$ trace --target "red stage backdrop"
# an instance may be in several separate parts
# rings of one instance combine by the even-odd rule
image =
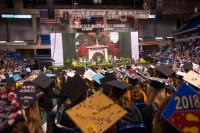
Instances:
[[[119,58],[119,33],[117,32],[107,32],[97,33],[91,32],[89,33],[76,33],[75,46],[76,44],[76,56],[79,61],[84,62],[89,60],[92,61],[92,60],[97,62],[100,63],[109,61],[113,58]]]

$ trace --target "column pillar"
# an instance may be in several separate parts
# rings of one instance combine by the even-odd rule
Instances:
[[[34,44],[38,44],[37,39],[37,22],[36,15],[32,15],[32,22],[33,36],[33,42]]]
[[[74,33],[74,31],[71,27],[70,29],[70,25],[73,25],[73,20],[70,16],[69,21],[69,33]]]
[[[103,17],[103,22],[104,26],[107,25],[107,21],[106,17]]]
[[[38,54],[36,52],[36,49],[34,49],[34,54]]]
[[[108,62],[108,57],[107,48],[104,49],[105,53],[105,57],[107,62]]]

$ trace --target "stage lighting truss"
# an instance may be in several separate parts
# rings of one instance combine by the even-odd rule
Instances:
[[[70,28],[73,29],[79,29],[86,30],[90,30],[98,28],[101,28],[105,30],[114,30],[114,28],[124,28],[125,26],[125,24],[104,24],[106,25],[102,24],[86,24],[88,25],[84,24],[86,25],[70,25]]]
[[[83,10],[77,10],[73,11],[69,11],[69,16],[73,19],[85,19],[89,17],[103,17],[107,19],[118,19],[122,17],[132,17],[136,19],[145,19],[149,18],[150,12],[150,10],[128,10],[130,11],[124,10],[126,11],[120,10],[114,10],[116,11],[112,10],[110,11],[102,10],[98,11],[92,10],[88,11],[87,9],[87,11]]]

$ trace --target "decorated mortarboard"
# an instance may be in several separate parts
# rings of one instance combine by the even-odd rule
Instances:
[[[17,81],[21,79],[20,78],[19,74],[14,74],[12,78],[15,80],[13,81]]]
[[[92,76],[94,76],[96,74],[93,70],[89,69],[85,72],[84,77],[85,77],[89,80],[92,81]]]
[[[185,63],[182,67],[184,68],[182,69],[189,70],[187,71],[193,70],[193,65],[190,63]]]
[[[17,97],[15,93],[11,92],[12,89],[8,87],[7,89],[5,86],[0,86],[0,132],[6,132],[8,128],[10,129],[17,119],[21,119],[22,118],[22,114],[20,110],[19,109],[19,104],[16,100]]]
[[[14,90],[14,92],[17,96],[17,100],[19,103],[21,108],[25,109],[29,107],[30,105],[36,101],[41,97],[45,94],[44,93],[41,89],[31,82],[25,82],[22,86],[17,89]]]
[[[67,76],[72,77],[70,78],[74,77],[75,73],[74,71],[69,71],[71,72],[67,72]]]
[[[78,98],[86,92],[86,90],[90,89],[89,88],[81,77],[77,74],[75,76],[71,78],[68,82],[62,85],[62,89],[64,90],[65,94],[70,100],[71,102],[75,102]]]
[[[127,75],[125,73],[121,72],[115,72],[113,73],[115,77],[117,80],[122,81],[126,78]]]
[[[54,79],[53,78],[49,78],[49,77],[43,74],[40,74],[37,78],[32,81],[33,83],[44,89],[45,89],[51,85],[51,83],[55,82],[54,81]]]
[[[199,102],[200,96],[198,92],[188,84],[184,82],[183,82],[181,86],[178,90],[171,98],[171,99],[161,114],[161,116],[165,119],[173,126],[182,133],[199,133],[200,129],[200,106]]]
[[[72,108],[66,111],[66,112],[70,118],[74,121],[81,131],[85,133],[101,133],[105,132],[108,128],[115,124],[120,118],[124,116],[127,112],[121,107],[116,103],[109,98],[110,97],[105,96],[102,92],[99,91],[97,92],[88,98],[84,101],[80,103]]]
[[[167,66],[166,65],[162,65],[156,68],[156,69],[165,76],[168,77],[172,75],[174,72],[175,74],[175,71]]]
[[[160,81],[159,78],[152,78],[152,77],[147,80],[147,81],[150,86],[156,89],[160,89],[165,88],[165,82],[161,79]]]
[[[92,76],[92,79],[99,84],[101,84],[100,79],[104,77],[102,74],[98,73],[96,73],[96,74]]]
[[[183,77],[183,81],[184,80],[198,88],[200,88],[200,75],[192,71],[190,71]]]

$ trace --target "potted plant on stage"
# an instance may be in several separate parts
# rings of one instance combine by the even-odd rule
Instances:
[[[66,66],[69,67],[70,65],[70,60],[68,58],[66,61]]]

